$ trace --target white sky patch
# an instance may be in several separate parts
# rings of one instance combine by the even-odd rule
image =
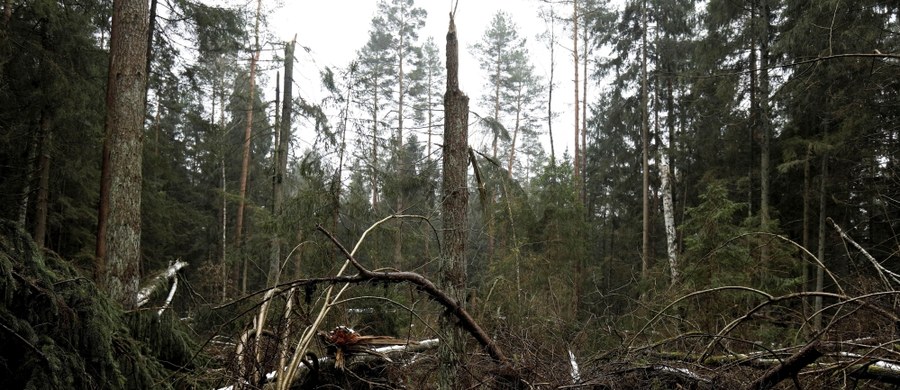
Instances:
[[[329,66],[338,78],[341,72],[357,55],[358,50],[367,42],[372,19],[377,9],[377,0],[330,0],[326,1],[287,1],[267,17],[275,40],[290,41],[296,33],[298,45],[294,79],[296,84],[294,93],[315,102],[324,95],[319,80],[319,71]],[[540,15],[540,8],[546,4],[538,0],[499,0],[483,1],[459,0],[455,19],[460,43],[460,87],[470,98],[470,109],[476,112],[481,111],[478,104],[486,79],[470,49],[483,35],[495,13],[500,10],[509,14],[518,27],[519,36],[526,39],[526,44],[536,72],[545,82],[549,79],[550,61],[549,49],[537,37],[549,28]],[[553,127],[557,159],[567,149],[571,152],[574,115],[572,109],[574,98],[571,46],[571,31],[564,30],[565,20],[556,23],[557,46],[555,52],[556,61],[553,111],[558,115]],[[419,45],[432,37],[439,48],[443,59],[450,10],[455,0],[417,0],[414,5],[428,11],[424,28],[420,30]],[[310,147],[312,126],[297,120],[295,127],[295,136],[301,139],[300,149]],[[265,71],[265,88],[267,100],[274,100],[275,69]],[[488,142],[476,128],[470,131],[470,143],[477,147],[484,146]],[[542,142],[549,156],[549,137],[546,133],[546,121],[540,121]],[[570,7],[557,6],[557,17],[571,17]],[[264,0],[264,8],[278,7],[275,3]],[[336,123],[336,114],[328,112],[332,124]],[[470,123],[478,119],[470,114]],[[302,47],[310,49],[308,55]]]

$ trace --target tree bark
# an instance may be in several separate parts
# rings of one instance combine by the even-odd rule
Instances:
[[[280,122],[280,128],[276,150],[275,170],[273,180],[273,215],[275,219],[275,226],[279,226],[282,219],[284,194],[283,181],[286,174],[289,147],[292,136],[291,126],[292,120],[292,93],[294,52],[296,38],[285,47],[284,84]],[[268,283],[270,287],[275,285],[280,278],[281,250],[280,232],[276,228],[272,240],[272,255],[269,268]]]
[[[827,166],[827,157],[823,154],[821,161],[821,170],[819,194],[819,210],[818,233],[818,246],[817,255],[820,265],[825,263],[825,238],[826,214],[826,203],[827,199],[826,192]],[[817,331],[822,329],[822,314],[820,312],[823,306],[823,301],[821,296],[817,295],[814,300],[814,313],[820,313],[816,315],[814,321],[814,329]],[[824,269],[821,265],[817,266],[815,292],[822,292],[824,288]]]
[[[235,247],[240,249],[241,245],[244,215],[249,165],[254,106],[256,65],[260,54],[259,39],[258,35],[262,0],[258,0],[257,5],[255,29],[255,50],[251,57],[249,76],[249,83],[248,102],[242,156],[242,168],[240,177],[239,198],[239,204],[236,217],[235,238]],[[245,294],[247,290],[247,260],[244,258],[241,280],[241,293]]]
[[[802,228],[802,239],[801,246],[810,252],[810,239],[811,185],[811,174],[812,144],[808,144],[806,156],[804,163],[803,205]],[[801,251],[803,260],[801,263],[802,267],[802,282],[801,291],[807,291],[809,287],[810,277],[810,264],[811,260],[805,251]],[[803,299],[803,314],[805,318],[809,315],[810,308],[808,299]]]
[[[642,210],[643,219],[642,228],[642,254],[641,273],[642,279],[646,279],[649,275],[650,253],[650,213],[649,190],[649,121],[648,96],[647,47],[647,0],[642,1],[642,29],[641,80],[642,122],[641,129],[642,151],[642,199],[643,203]]]
[[[664,218],[668,259],[670,268],[670,285],[674,286],[678,283],[679,275],[679,269],[677,257],[676,238],[676,230],[674,216],[674,206],[672,194],[672,188],[670,176],[670,168],[666,161],[668,157],[661,157],[662,163],[659,165],[663,200]]]
[[[587,102],[588,72],[588,55],[589,51],[588,40],[588,24],[586,19],[583,24],[583,31],[582,38],[584,42],[582,49],[582,63],[583,69],[582,78],[581,121],[581,168],[580,197],[582,204],[586,204],[586,184],[587,150],[586,138],[587,118]]]
[[[372,119],[373,127],[371,157],[371,175],[372,209],[377,211],[378,199],[377,173],[378,161],[378,141],[377,137],[378,133],[378,106],[379,88],[377,77],[375,77],[373,88],[373,108]]]
[[[269,269],[267,273],[267,288],[278,284],[278,277],[281,252],[281,243],[279,235],[280,213],[278,209],[281,205],[280,193],[282,190],[281,183],[279,179],[280,172],[280,154],[281,150],[280,146],[282,141],[280,122],[281,82],[280,71],[276,71],[275,111],[273,126],[274,147],[273,151],[272,187],[273,200],[272,205],[272,213],[273,223],[271,227],[270,238]]]
[[[149,75],[150,75],[153,57],[153,48],[154,34],[156,27],[157,5],[159,0],[150,0],[147,35],[146,36],[147,42],[145,64],[145,72],[148,82],[145,89],[149,89]],[[148,99],[148,95],[145,91],[144,102],[145,108],[148,104],[147,99]],[[157,115],[159,112],[157,109]]]
[[[780,364],[770,369],[762,376],[747,386],[747,390],[759,390],[770,389],[786,378],[796,375],[800,370],[813,363],[820,357],[825,354],[818,349],[818,342],[813,342],[785,360]]]
[[[770,211],[769,199],[770,185],[770,138],[771,134],[769,112],[769,54],[768,50],[769,40],[769,8],[767,0],[760,0],[761,14],[759,20],[762,28],[759,39],[760,61],[758,80],[759,84],[758,101],[759,115],[758,119],[759,129],[761,133],[760,146],[760,225],[762,231],[769,231]],[[765,243],[760,249],[760,261],[763,266],[767,266],[769,261],[769,247]]]
[[[220,274],[221,292],[221,301],[224,302],[227,296],[228,276],[227,251],[227,199],[226,176],[226,168],[224,147],[225,139],[225,89],[220,79],[219,97],[220,101],[219,124],[218,126],[221,145],[220,146],[219,157],[221,180],[221,219],[221,270]],[[214,123],[215,119],[213,116],[212,120]]]
[[[465,306],[467,218],[468,191],[467,187],[468,113],[468,97],[459,89],[458,76],[458,43],[453,15],[451,12],[448,32],[446,36],[447,74],[447,84],[444,99],[445,120],[444,127],[445,134],[443,148],[443,198],[442,211],[444,224],[442,253],[441,278],[445,290],[451,299],[455,300],[461,311]],[[442,367],[440,381],[442,388],[460,388],[465,382],[465,343],[462,334],[446,317],[441,323],[442,329],[448,336],[446,342],[441,344]]]
[[[573,52],[574,74],[574,147],[573,174],[574,184],[576,189],[580,189],[581,176],[580,172],[581,164],[580,138],[579,121],[579,101],[580,97],[579,90],[579,67],[578,42],[578,2],[575,0],[573,2],[572,26],[573,36]]]
[[[42,111],[39,125],[41,136],[40,157],[38,171],[38,178],[39,178],[35,204],[34,239],[35,243],[38,248],[44,248],[47,229],[47,222],[49,211],[49,187],[50,167],[51,157],[50,150],[52,143],[52,133],[50,127],[49,113]]]
[[[512,180],[514,163],[516,152],[516,143],[520,125],[522,108],[523,92],[523,84],[525,83],[520,82],[517,93],[516,100],[516,114],[512,137],[511,140],[510,153],[508,163],[508,177]]]
[[[17,221],[18,225],[24,229],[26,228],[27,217],[28,213],[30,199],[32,194],[32,183],[34,179],[34,175],[37,170],[35,166],[37,159],[37,154],[40,147],[40,127],[37,131],[33,132],[29,143],[25,166],[27,167],[23,187],[21,191]]]
[[[548,89],[547,114],[548,133],[550,141],[551,167],[555,167],[555,149],[552,129],[553,117],[552,101],[554,81],[555,59],[555,17],[552,4],[550,7],[550,16],[551,26],[550,41],[549,45],[550,49],[550,65]]]
[[[352,98],[352,88],[354,80],[355,65],[351,65],[349,70],[345,106],[342,114],[341,123],[341,137],[338,161],[336,172],[332,185],[333,191],[333,204],[332,227],[332,231],[336,231],[340,217],[340,208],[342,188],[342,174],[344,161],[344,157],[346,150],[346,144],[347,126],[349,118],[349,109]]]
[[[147,75],[145,71],[149,5],[146,0],[115,0],[113,4],[113,11],[109,67],[106,102],[106,124],[102,167],[98,239],[98,254],[95,272],[101,276],[101,283],[111,297],[127,310],[136,307],[140,267],[142,159],[143,127]]]

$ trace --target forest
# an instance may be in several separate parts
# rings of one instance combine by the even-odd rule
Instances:
[[[413,0],[378,0],[362,46],[345,48],[355,59],[336,65],[315,62],[303,37],[282,41],[269,22],[284,4],[267,0],[4,0],[0,17],[0,375],[9,389],[315,389],[729,389],[898,388],[900,377],[900,2],[874,0],[503,0],[537,15],[538,27],[499,8],[482,31],[467,31],[466,16],[479,12],[479,2],[448,1],[439,37],[424,34],[428,12]],[[477,65],[480,89],[461,89],[459,67]],[[473,45],[460,44],[457,33],[479,37]],[[320,15],[340,29],[341,15]]]

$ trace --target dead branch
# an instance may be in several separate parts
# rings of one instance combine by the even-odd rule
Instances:
[[[800,350],[777,366],[770,369],[762,376],[746,387],[750,390],[762,390],[772,388],[786,378],[795,376],[800,370],[813,363],[820,357],[825,354],[818,349],[818,341],[809,344]]]
[[[152,277],[138,293],[137,300],[137,307],[140,307],[149,302],[151,296],[160,286],[164,285],[166,280],[175,276],[176,272],[188,265],[188,263],[184,262],[179,259],[164,270]]]
[[[459,303],[441,290],[432,282],[423,276],[413,272],[372,272],[359,263],[355,258],[328,230],[318,224],[317,229],[328,237],[346,257],[349,262],[355,267],[363,279],[382,282],[407,282],[416,286],[445,308],[448,314],[458,320],[458,325],[471,334],[487,353],[497,362],[507,366],[510,362],[492,339],[487,334],[475,321],[467,311],[459,305]]]
[[[889,276],[892,281],[897,284],[900,284],[900,275],[889,270],[882,265],[860,245],[841,229],[831,218],[827,218],[826,220],[839,234],[842,238],[848,241],[866,257],[879,273],[879,276],[884,283],[887,290],[892,290],[892,287],[885,275]]]

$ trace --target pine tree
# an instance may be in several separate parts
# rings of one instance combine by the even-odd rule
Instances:
[[[492,19],[491,23],[479,42],[472,47],[474,53],[487,77],[485,93],[480,97],[480,105],[491,113],[488,128],[491,132],[491,157],[498,160],[499,141],[501,138],[506,140],[510,139],[508,129],[508,117],[509,111],[505,109],[505,97],[513,93],[508,92],[513,89],[512,80],[517,55],[521,57],[519,64],[526,65],[526,55],[520,52],[524,49],[525,39],[518,36],[517,29],[509,14],[499,10]]]
[[[141,260],[140,245],[141,236],[140,223],[142,173],[142,139],[146,81],[146,45],[148,10],[146,0],[118,0],[113,3],[113,19],[110,45],[111,57],[107,90],[107,125],[103,151],[97,257],[97,271],[107,292],[126,309],[134,308],[136,304]]]

